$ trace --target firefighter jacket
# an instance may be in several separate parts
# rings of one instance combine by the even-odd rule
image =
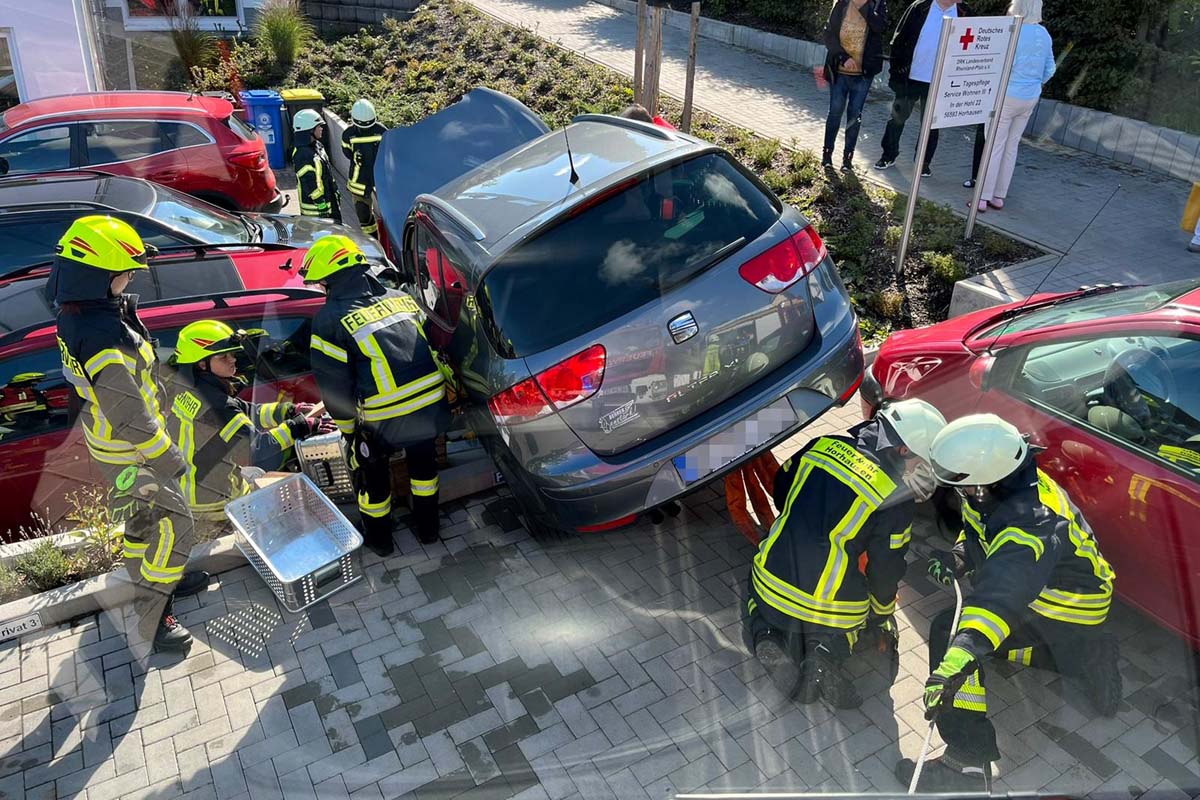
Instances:
[[[869,612],[885,615],[893,614],[898,583],[905,570],[905,560],[916,502],[901,480],[903,465],[895,453],[896,444],[880,421],[871,420],[852,429],[847,436],[820,437],[786,462],[776,475],[774,497],[780,515],[754,558],[751,583],[761,612],[773,627],[796,629],[795,621],[849,631],[864,625]],[[869,556],[865,575],[858,569],[861,554]]]
[[[350,172],[346,187],[356,198],[369,200],[371,192],[374,187],[374,167],[382,136],[388,129],[377,121],[368,126],[364,127],[352,123],[343,134],[340,146],[350,162]]]
[[[1099,550],[1096,540],[1082,514],[1058,485],[1038,469],[1033,452],[1019,470],[995,488],[990,512],[977,510],[964,500],[962,507],[964,529],[956,547],[974,573],[954,643],[979,658],[997,649],[1030,611],[1046,619],[1071,624],[1094,626],[1104,623],[1112,600],[1114,572]]]
[[[340,207],[338,203],[338,193],[334,175],[328,158],[320,141],[313,138],[310,130],[295,133],[295,146],[292,152],[292,161],[297,180],[301,215],[340,219]]]
[[[435,362],[425,338],[424,318],[414,300],[402,292],[386,289],[361,266],[339,272],[329,278],[326,302],[313,319],[310,354],[311,365],[327,410],[345,436],[352,436],[360,424],[368,433],[397,448],[433,439],[446,429],[449,419],[443,375]]]
[[[79,398],[85,442],[93,459],[103,464],[119,466],[135,464],[144,465],[161,478],[172,478],[181,474],[186,464],[168,432],[162,405],[164,395],[158,381],[158,364],[153,341],[136,313],[137,295],[108,296],[112,274],[59,258],[49,288],[59,306],[57,322],[58,340],[65,376]]]
[[[292,403],[251,403],[237,398],[230,383],[208,372],[186,365],[181,367],[172,384],[170,431],[188,465],[181,478],[181,487],[188,503],[196,517],[223,518],[223,509],[228,502],[249,493],[253,488],[241,477],[242,466],[256,466],[267,470],[280,469],[290,457],[295,440],[308,434],[308,422],[298,415]]]

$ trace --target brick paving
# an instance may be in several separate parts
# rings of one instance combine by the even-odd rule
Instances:
[[[1178,226],[1190,186],[1182,181],[1043,142],[1024,140],[1006,209],[981,215],[979,220],[1062,254],[1083,234],[1069,255],[1047,277],[1043,289],[1061,291],[1092,283],[1150,283],[1192,277],[1200,266],[1200,256],[1185,251],[1189,237]],[[816,87],[811,71],[703,37],[698,44],[695,105],[758,133],[820,152],[829,95]],[[523,27],[624,74],[632,75],[636,25],[634,16],[594,2],[575,0],[466,0],[475,7],[506,22]],[[890,92],[877,92],[869,97],[855,163],[859,175],[905,193],[910,189],[918,120],[915,114],[906,129],[897,166],[883,173],[870,168],[880,154],[880,141],[890,109]],[[972,133],[965,128],[943,131],[933,166],[934,177],[922,180],[922,195],[965,215],[969,192],[960,185],[970,172]],[[1011,297],[1024,297],[1047,276],[1050,263],[997,270],[974,279],[976,283]],[[687,33],[673,28],[665,28],[662,91],[678,98],[683,96],[687,51]],[[1104,206],[1118,185],[1121,190]]]
[[[950,598],[925,580],[916,559],[900,594],[901,674],[890,689],[873,656],[852,663],[867,699],[861,710],[840,712],[786,702],[741,644],[739,598],[753,548],[729,524],[717,486],[692,494],[678,520],[544,545],[529,539],[503,489],[446,506],[443,544],[423,548],[401,524],[398,555],[382,561],[367,553],[365,580],[299,616],[285,612],[249,566],[216,576],[205,593],[177,603],[177,612],[198,639],[189,657],[135,662],[113,620],[102,614],[0,646],[0,798],[355,798],[663,798],[685,791],[899,791],[890,771],[900,755],[915,756],[924,730],[920,707],[929,620]],[[1121,608],[1114,623],[1122,640],[1126,699],[1116,719],[1100,719],[1053,673],[1006,669],[990,683],[1003,754],[997,790],[1158,790],[1177,797],[1200,793],[1195,682],[1183,645]],[[857,403],[821,419],[776,451],[783,458],[813,435],[841,430],[856,421]]]

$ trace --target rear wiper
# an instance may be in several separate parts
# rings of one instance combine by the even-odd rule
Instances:
[[[689,277],[708,268],[726,258],[746,243],[746,237],[742,236],[734,240],[711,254],[688,265],[686,272]]]

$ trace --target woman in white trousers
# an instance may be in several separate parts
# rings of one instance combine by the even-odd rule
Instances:
[[[1041,24],[1042,12],[1042,0],[1011,0],[1008,13],[1023,17],[1009,83],[1002,109],[996,120],[995,142],[990,162],[984,180],[978,208],[980,212],[1003,208],[1015,167],[1020,139],[1041,95],[1042,86],[1054,75],[1056,68],[1050,35]]]

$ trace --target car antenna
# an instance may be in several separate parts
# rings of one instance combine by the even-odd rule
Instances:
[[[1038,293],[1045,282],[1069,254],[1116,196],[1122,187],[1119,182],[1110,195],[1093,216],[1089,222],[1080,232],[1069,246],[1045,274],[1031,293],[1025,299],[1018,308],[1014,310],[1004,324],[994,336],[986,351],[988,355],[992,355],[992,348],[1020,313]]]
[[[568,126],[563,127],[564,139],[566,146],[566,151],[570,168],[569,184],[575,185],[579,183],[580,178],[574,167],[572,154],[567,131]]]

